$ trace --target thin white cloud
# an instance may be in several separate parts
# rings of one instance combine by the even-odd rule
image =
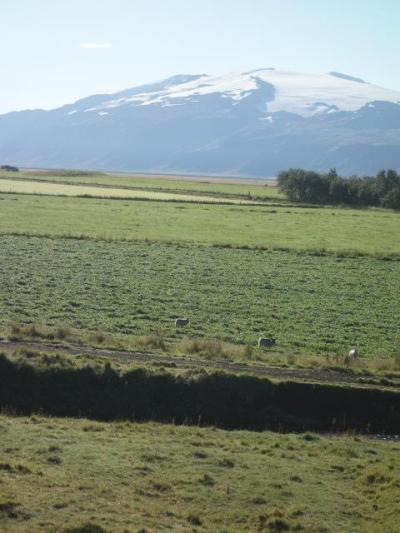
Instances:
[[[112,44],[108,43],[97,43],[91,42],[93,43],[87,42],[89,43],[82,43],[78,46],[82,49],[103,49],[110,48]]]

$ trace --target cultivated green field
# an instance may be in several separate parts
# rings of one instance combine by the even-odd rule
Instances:
[[[346,437],[337,438],[312,435],[284,435],[169,426],[156,424],[98,423],[84,420],[33,418],[11,418],[2,415],[0,422],[0,530],[14,532],[66,532],[88,523],[96,524],[108,532],[209,531],[221,532],[244,531],[301,531],[314,532],[397,533],[398,527],[400,454],[398,444]]]
[[[77,185],[26,180],[0,179],[0,192],[10,193],[57,196],[88,197],[99,197],[129,199],[143,199],[163,201],[204,202],[218,202],[222,200],[226,203],[241,204],[241,199],[223,198],[219,198],[211,196],[200,196],[168,192],[161,192],[148,189],[138,190],[109,187]],[[248,201],[247,203],[256,203]]]
[[[31,180],[56,183],[96,185],[103,186],[164,191],[172,191],[192,193],[212,194],[218,196],[228,196],[232,195],[242,197],[254,196],[261,199],[284,200],[284,197],[272,181],[262,182],[250,180],[234,180],[214,179],[184,178],[176,176],[167,177],[124,175],[117,175],[97,173],[82,173],[70,171],[50,172],[36,171],[12,173],[0,171],[0,179],[14,180],[18,179],[33,181]]]
[[[400,350],[400,308],[397,301],[400,290],[400,261],[385,261],[368,257],[341,257],[279,251],[248,250],[179,244],[124,242],[3,236],[0,240],[0,262],[2,270],[2,282],[0,286],[0,322],[4,328],[11,322],[36,322],[53,326],[62,325],[90,331],[100,330],[119,334],[144,335],[160,331],[169,341],[176,341],[183,336],[217,338],[230,342],[255,344],[259,336],[274,336],[278,339],[277,350],[281,353],[328,354],[346,354],[350,346],[357,345],[364,356],[377,357],[392,356]],[[183,331],[176,332],[173,320],[178,316],[191,316],[191,325]]]
[[[332,251],[347,254],[354,252],[364,254],[379,255],[400,254],[400,215],[393,211],[372,209],[364,210],[329,208],[314,208],[262,206],[197,205],[188,203],[116,200],[25,195],[0,194],[0,234],[14,233],[34,235],[75,236],[121,240],[142,240],[197,243],[202,244],[221,244],[246,247],[260,247],[296,250]]]

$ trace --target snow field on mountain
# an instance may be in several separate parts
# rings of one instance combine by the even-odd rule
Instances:
[[[320,113],[338,111],[356,111],[368,103],[376,101],[400,102],[400,92],[382,88],[368,83],[361,82],[331,74],[304,74],[268,69],[238,74],[232,73],[221,76],[210,76],[204,75],[195,80],[174,85],[167,85],[161,90],[137,93],[119,98],[109,98],[99,105],[87,109],[84,111],[95,111],[108,110],[128,105],[141,106],[155,105],[166,106],[174,105],[174,101],[179,101],[181,105],[211,94],[218,94],[224,98],[230,98],[233,104],[260,90],[260,81],[272,85],[275,94],[271,101],[265,100],[265,112],[273,113],[283,111],[305,116],[310,116]]]

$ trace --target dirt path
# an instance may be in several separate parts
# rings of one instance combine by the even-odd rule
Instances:
[[[116,360],[127,363],[132,362],[147,363],[163,366],[186,369],[196,369],[203,368],[215,370],[221,370],[233,373],[241,373],[282,380],[310,381],[324,383],[335,383],[352,384],[360,386],[365,385],[370,385],[388,386],[392,388],[400,388],[400,380],[386,380],[386,382],[380,382],[380,377],[370,378],[330,369],[287,368],[263,365],[252,363],[246,363],[223,360],[210,360],[188,356],[171,356],[167,354],[134,351],[134,352],[85,347],[77,345],[70,345],[22,341],[11,341],[1,340],[0,349],[6,351],[11,351],[22,347],[47,352],[73,356],[83,355],[87,357],[101,357]]]

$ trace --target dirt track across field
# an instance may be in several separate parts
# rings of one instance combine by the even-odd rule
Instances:
[[[13,351],[19,348],[23,348],[70,356],[98,357],[128,363],[143,363],[174,368],[187,369],[197,369],[201,368],[238,374],[247,374],[284,381],[304,381],[322,383],[352,384],[358,386],[384,386],[400,390],[400,379],[396,378],[389,380],[378,377],[362,376],[356,373],[330,369],[306,368],[292,368],[262,365],[262,364],[238,362],[225,360],[211,360],[189,356],[172,356],[167,354],[133,351],[122,351],[98,348],[93,348],[85,346],[24,341],[13,341],[1,340],[0,345],[0,351]]]

